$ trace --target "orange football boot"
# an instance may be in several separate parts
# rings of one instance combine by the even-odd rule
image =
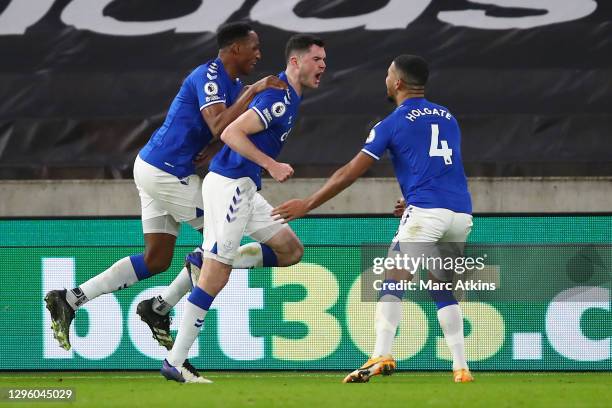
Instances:
[[[454,382],[459,383],[473,382],[474,378],[468,369],[461,369],[457,370],[453,371]]]
[[[369,381],[370,377],[378,375],[389,375],[393,374],[396,368],[396,362],[390,354],[385,356],[380,356],[375,358],[371,358],[363,365],[358,369],[352,372],[344,378],[343,383],[364,383]]]

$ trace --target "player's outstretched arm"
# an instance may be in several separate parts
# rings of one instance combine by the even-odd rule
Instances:
[[[289,164],[277,162],[259,149],[251,142],[248,136],[258,133],[264,130],[264,125],[257,114],[252,110],[248,110],[229,125],[221,135],[221,140],[233,150],[241,155],[257,164],[268,171],[273,178],[279,182],[283,182],[293,175],[293,169]]]
[[[299,218],[326,202],[354,183],[357,179],[367,171],[375,161],[372,157],[360,151],[351,161],[336,171],[326,183],[316,192],[306,199],[295,199],[287,201],[274,209],[272,215],[277,219],[282,219],[285,223],[294,219]]]
[[[214,138],[218,138],[228,125],[238,118],[241,114],[245,112],[254,96],[267,89],[278,89],[283,90],[287,89],[287,83],[275,76],[271,75],[263,78],[252,85],[245,88],[236,102],[228,108],[224,103],[219,103],[213,104],[201,110],[202,115]]]

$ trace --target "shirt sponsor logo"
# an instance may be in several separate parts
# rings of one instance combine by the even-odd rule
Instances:
[[[280,137],[281,142],[285,142],[289,135],[292,129],[290,129],[282,135],[281,134],[281,139]]]

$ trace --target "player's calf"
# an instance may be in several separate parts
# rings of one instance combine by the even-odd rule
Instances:
[[[162,233],[148,233],[144,235],[145,239],[145,252],[143,258],[144,264],[145,264],[150,275],[154,275],[166,271],[170,267],[175,247],[176,237],[170,234]]]
[[[463,317],[458,303],[451,290],[430,290],[430,294],[435,303],[438,310],[437,313],[438,320],[443,332],[448,347],[451,352],[453,363],[453,377],[455,382],[471,382],[473,379],[468,367],[465,353]]]

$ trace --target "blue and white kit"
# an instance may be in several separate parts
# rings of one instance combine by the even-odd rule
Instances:
[[[205,225],[204,256],[232,265],[242,237],[246,235],[264,244],[284,227],[279,221],[275,221],[271,215],[272,207],[258,192],[261,188],[261,167],[232,150],[228,146],[224,146],[211,163],[209,172],[203,181],[204,209],[206,214]],[[263,130],[248,137],[258,148],[272,158],[277,158],[296,120],[301,98],[289,84],[287,91],[270,89],[258,94],[251,103],[249,108],[257,114],[263,125]],[[279,74],[279,78],[288,83],[285,73]]]
[[[201,229],[204,223],[203,216],[202,180],[196,173],[193,161],[196,156],[213,138],[212,134],[201,114],[201,110],[211,105],[221,103],[230,106],[237,100],[243,87],[239,79],[233,80],[228,76],[221,60],[218,58],[197,67],[184,81],[173,101],[162,126],[154,132],[148,143],[141,150],[134,164],[134,178],[141,198],[143,233],[169,233],[177,236],[180,222],[187,222],[197,229]]]
[[[388,149],[407,207],[390,250],[403,253],[412,252],[420,247],[415,243],[447,242],[462,243],[466,241],[472,227],[472,206],[461,156],[461,134],[456,120],[447,108],[430,102],[424,98],[409,98],[371,130],[362,151],[378,161]]]

